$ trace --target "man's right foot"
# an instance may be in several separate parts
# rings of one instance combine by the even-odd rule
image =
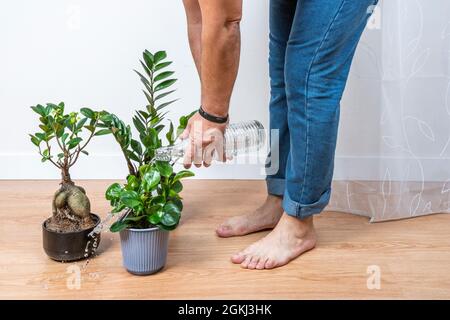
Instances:
[[[268,195],[263,205],[250,214],[233,217],[227,220],[216,229],[216,232],[219,237],[225,237],[242,236],[251,233],[267,229],[273,229],[277,224],[283,213],[282,202],[282,198],[277,196]]]

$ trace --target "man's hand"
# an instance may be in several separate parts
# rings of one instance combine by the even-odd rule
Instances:
[[[185,152],[183,163],[185,168],[187,169],[191,167],[192,163],[197,167],[201,167],[202,163],[206,167],[210,166],[215,152],[218,156],[219,160],[226,161],[226,157],[224,153],[224,139],[223,137],[227,123],[221,124],[211,122],[205,119],[204,119],[198,112],[191,117],[185,130],[181,136],[182,139],[189,139],[190,142]]]

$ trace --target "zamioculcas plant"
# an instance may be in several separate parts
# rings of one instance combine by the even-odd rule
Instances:
[[[64,103],[54,104],[50,103],[45,106],[39,104],[30,108],[39,115],[40,131],[34,134],[30,134],[31,141],[37,148],[43,162],[49,162],[61,171],[61,180],[60,187],[53,196],[52,205],[52,216],[44,224],[45,232],[68,233],[76,233],[95,227],[99,222],[98,216],[91,214],[90,202],[83,187],[75,185],[70,175],[70,169],[75,165],[81,154],[87,155],[86,147],[93,137],[110,133],[108,129],[99,129],[98,125],[102,116],[106,112],[95,112],[88,108],[81,109],[80,113],[76,112],[65,113]],[[59,248],[64,251],[67,257],[60,260],[69,260],[79,254]],[[47,239],[44,236],[44,247]],[[53,256],[57,261],[59,256]]]
[[[181,117],[176,129],[172,121],[166,119],[167,113],[166,108],[177,100],[167,99],[175,90],[169,89],[177,81],[172,77],[175,72],[166,70],[172,62],[166,60],[166,54],[163,50],[152,54],[145,50],[142,63],[143,73],[136,71],[145,87],[144,91],[147,101],[145,109],[137,111],[133,118],[133,123],[139,138],[133,138],[131,127],[112,114],[101,126],[110,130],[121,149],[127,165],[129,173],[125,184],[114,183],[106,190],[106,197],[111,203],[113,213],[126,212],[109,228],[114,232],[121,232],[121,239],[130,239],[129,230],[149,230],[156,237],[154,230],[166,231],[175,229],[178,225],[183,207],[180,195],[183,187],[181,180],[187,177],[193,176],[193,172],[186,170],[175,172],[173,168],[173,163],[159,161],[155,161],[155,150],[164,145],[173,145],[178,137],[186,127],[189,117],[194,113]],[[127,262],[127,252],[123,252],[125,265],[130,272],[147,274],[154,272],[154,268],[141,271],[133,267],[133,263]],[[167,232],[163,232],[161,237],[167,239]],[[142,252],[144,256],[148,257],[149,252]],[[165,260],[160,263],[165,264]]]
[[[111,131],[115,139],[118,143],[124,156],[129,172],[126,184],[122,185],[116,183],[110,186],[105,195],[113,207],[112,212],[116,213],[128,210],[127,217],[114,223],[111,227],[111,231],[118,232],[128,227],[147,228],[155,225],[166,230],[173,230],[178,224],[182,207],[180,193],[182,189],[181,179],[194,175],[191,171],[185,170],[175,173],[173,167],[173,163],[154,160],[155,150],[163,146],[163,140],[161,136],[165,135],[166,145],[173,145],[178,137],[184,130],[191,115],[182,116],[176,129],[172,121],[166,119],[167,112],[166,108],[177,100],[166,100],[175,91],[169,88],[177,81],[171,77],[175,72],[165,70],[172,62],[166,60],[166,52],[162,51],[152,54],[145,50],[141,64],[146,75],[136,70],[145,88],[144,93],[148,102],[144,110],[138,110],[133,118],[133,124],[139,135],[139,139],[133,139],[131,127],[112,114],[100,125]],[[167,124],[168,130],[162,134]]]

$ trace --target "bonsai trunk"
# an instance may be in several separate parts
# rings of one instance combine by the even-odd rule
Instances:
[[[52,207],[53,215],[47,226],[49,229],[60,232],[68,232],[79,231],[93,227],[95,223],[91,217],[90,202],[83,188],[75,185],[75,184],[71,179],[68,168],[64,167],[61,171],[62,180],[60,189],[57,190],[53,198]]]

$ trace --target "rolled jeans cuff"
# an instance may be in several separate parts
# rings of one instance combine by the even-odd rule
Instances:
[[[287,191],[284,193],[282,206],[285,212],[289,215],[300,219],[304,219],[309,217],[315,214],[321,213],[328,204],[330,199],[331,189],[329,189],[323,193],[318,201],[310,204],[302,204],[291,199]]]
[[[268,194],[278,196],[283,196],[285,192],[285,179],[275,178],[266,178],[266,182],[267,186]]]

